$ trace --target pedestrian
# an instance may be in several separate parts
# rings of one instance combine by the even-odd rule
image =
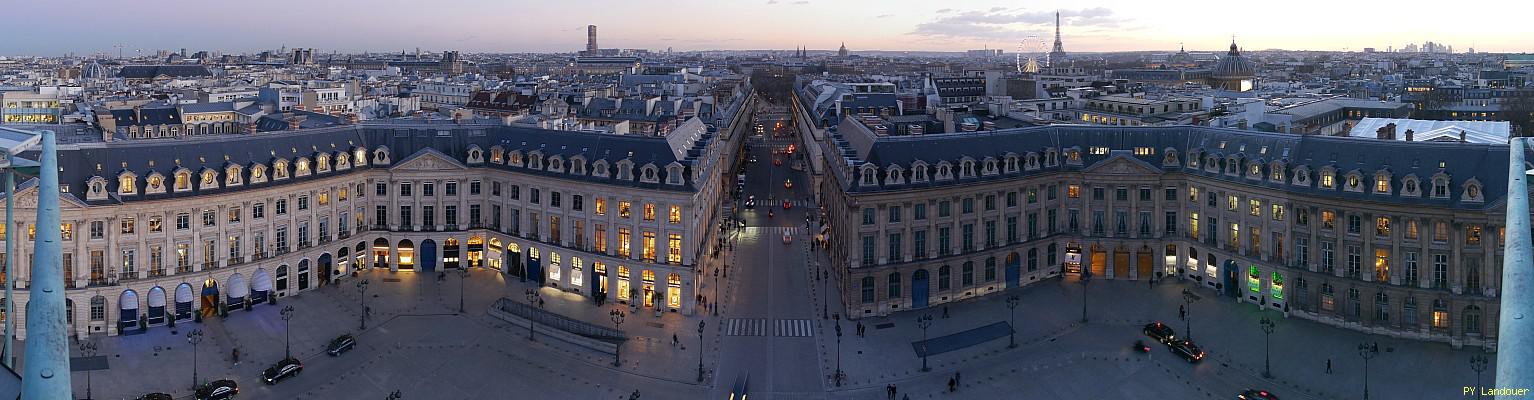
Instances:
[[[954,378],[950,378],[948,382],[948,390],[950,393],[956,391],[956,386],[957,382]]]
[[[942,312],[942,318],[946,319],[949,318],[949,311],[948,306],[944,305]]]
[[[956,371],[953,379],[956,383],[957,384],[962,384],[961,377],[960,373]]]
[[[232,358],[234,365],[238,366],[239,364],[239,350],[236,348],[232,350]]]
[[[1332,372],[1332,361],[1329,357],[1326,361],[1326,368],[1325,373],[1327,374],[1331,374]]]
[[[1186,313],[1186,306],[1184,305],[1179,305],[1179,319],[1185,319]]]
[[[892,384],[886,385],[887,397],[890,400],[894,400],[896,392],[895,386]]]
[[[538,305],[540,309],[543,309],[544,307],[545,301],[544,299],[540,297],[538,300]]]
[[[910,394],[905,394],[907,395],[903,395],[902,400],[910,400],[909,395]]]
[[[673,334],[673,346],[675,347],[679,345],[679,339],[677,335],[675,334]]]
[[[1155,282],[1149,278],[1147,278],[1148,286],[1148,287],[1153,289],[1154,288],[1154,284]]]

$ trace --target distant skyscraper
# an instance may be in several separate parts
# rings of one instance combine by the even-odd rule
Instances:
[[[586,49],[589,52],[597,52],[598,48],[597,39],[597,25],[588,25],[587,31],[588,37]]]
[[[845,43],[846,42],[842,42],[840,47],[838,51],[838,55],[841,57],[846,57],[850,54],[849,50],[846,48]]]
[[[1062,61],[1066,58],[1066,54],[1063,49],[1063,44],[1060,27],[1060,16],[1058,12],[1056,14],[1056,29],[1053,47],[1046,61],[1050,64],[1057,60]]]

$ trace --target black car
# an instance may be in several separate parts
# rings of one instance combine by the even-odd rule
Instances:
[[[207,383],[199,388],[195,393],[196,400],[216,400],[233,399],[239,390],[235,381],[226,379],[222,379]]]
[[[1169,343],[1176,339],[1174,331],[1166,325],[1160,322],[1153,322],[1144,326],[1142,332],[1146,335],[1162,343]]]
[[[751,196],[748,196],[745,202],[745,206],[747,209],[751,209],[755,207],[755,202],[754,195],[749,195]]]
[[[748,160],[749,163],[755,163],[759,161],[755,155],[751,155]]]
[[[297,375],[302,372],[303,366],[299,360],[292,358],[288,358],[280,361],[265,370],[262,375],[267,384],[274,384],[279,381],[288,377]]]
[[[1205,352],[1190,340],[1185,339],[1178,340],[1168,343],[1169,349],[1174,353],[1185,359],[1191,363],[1200,361],[1205,356]]]
[[[332,340],[327,347],[326,352],[332,356],[337,356],[354,348],[356,344],[355,338],[352,335],[344,334]]]
[[[151,393],[143,395],[137,398],[137,400],[174,400],[173,396],[165,393]]]
[[[1265,390],[1249,389],[1237,395],[1237,400],[1278,400],[1278,397],[1270,392]]]

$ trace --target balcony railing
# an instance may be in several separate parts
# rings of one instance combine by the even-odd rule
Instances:
[[[275,249],[275,255],[279,255],[278,256],[286,254],[292,251],[291,250],[288,246],[280,246]]]
[[[352,232],[345,230],[341,230],[343,231],[338,232],[337,237],[338,241],[340,239],[346,239],[350,237],[351,233]]]
[[[245,263],[245,257],[241,256],[237,256],[226,259],[226,263],[231,266]]]
[[[258,252],[252,255],[252,261],[257,261],[265,259],[269,257],[269,254],[263,251],[262,252]]]
[[[152,269],[149,273],[149,277],[162,277],[166,275],[166,271],[162,268],[158,269]]]
[[[176,269],[175,270],[177,274],[190,273],[191,271],[191,266],[189,265],[178,265]]]
[[[211,270],[219,268],[219,263],[215,261],[211,262],[206,262],[202,263],[202,269],[205,270]]]
[[[331,237],[327,235],[321,235],[318,240],[318,244],[325,244],[331,242]]]

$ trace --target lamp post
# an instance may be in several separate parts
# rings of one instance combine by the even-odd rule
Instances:
[[[1191,291],[1184,289],[1182,293],[1184,304],[1184,311],[1181,316],[1185,323],[1185,337],[1191,340],[1191,304],[1194,300],[1195,296]]]
[[[626,314],[619,308],[616,307],[609,313],[610,319],[614,324],[615,330],[619,330],[619,328],[623,322]],[[613,365],[616,367],[621,367],[621,347],[622,343],[620,342],[615,348],[615,360]]]
[[[192,390],[196,390],[199,384],[198,374],[197,351],[197,345],[203,340],[204,336],[203,332],[200,328],[191,330],[186,336],[194,351],[193,372],[193,381]]]
[[[1267,378],[1272,378],[1270,360],[1270,336],[1274,331],[1276,327],[1276,322],[1264,315],[1260,321],[1259,319],[1259,325],[1265,336],[1265,368],[1263,376]]]
[[[399,390],[395,390],[387,395],[386,400],[398,400],[402,398],[402,394]]]
[[[98,345],[94,340],[87,339],[80,342],[79,347],[81,358],[87,358],[97,356]],[[92,370],[87,370],[87,389],[86,400],[90,400],[93,399],[91,382]]]
[[[366,290],[370,280],[364,278],[356,283],[356,287],[360,290],[360,320],[359,331],[366,329],[366,318],[369,311],[366,305]]]
[[[280,312],[281,318],[284,322],[285,344],[285,358],[291,358],[290,337],[289,331],[290,321],[294,314],[294,306],[289,305],[282,308]]]
[[[1475,388],[1476,394],[1476,399],[1482,398],[1481,394],[1482,390],[1479,385],[1480,381],[1481,373],[1487,369],[1489,362],[1488,356],[1482,354],[1471,355],[1470,361],[1471,367],[1476,374]]]
[[[842,327],[840,323],[839,313],[834,317],[837,349],[836,366],[834,380],[837,387],[841,386],[843,372],[840,366],[840,358],[841,354],[840,349],[840,345],[842,334]]]
[[[536,306],[537,301],[541,298],[541,294],[535,289],[525,289],[525,296],[529,303],[529,341],[535,341],[534,334],[534,318],[531,318],[532,313],[531,308]]]
[[[1089,269],[1084,268],[1081,274],[1080,282],[1082,286],[1082,316],[1080,320],[1081,323],[1088,323],[1087,310],[1087,287],[1092,275]]]
[[[1358,346],[1359,355],[1364,360],[1363,393],[1363,400],[1369,400],[1368,369],[1369,360],[1378,356],[1379,352],[1377,343],[1371,344],[1367,343],[1363,343]]]
[[[718,316],[718,309],[717,305],[720,300],[718,290],[719,286],[718,280],[721,266],[715,265],[713,270],[714,282],[712,289],[713,291],[713,303],[709,306],[712,310],[713,315]]]
[[[706,322],[699,320],[697,331],[700,339],[698,345],[700,355],[698,367],[698,381],[701,382],[704,380],[703,351],[703,336]]]
[[[1011,327],[1009,327],[1009,343],[1008,348],[1016,348],[1015,335],[1016,328],[1015,323],[1015,309],[1020,303],[1020,297],[1014,294],[1007,297],[1006,301],[1006,305],[1011,314]]]
[[[922,366],[920,371],[925,372],[931,371],[929,370],[927,353],[927,329],[933,325],[933,317],[929,314],[917,317],[917,325],[922,331]]]
[[[460,314],[465,312],[464,301],[464,282],[470,275],[470,271],[466,268],[461,268],[457,271],[460,278],[460,302],[458,311]]]

